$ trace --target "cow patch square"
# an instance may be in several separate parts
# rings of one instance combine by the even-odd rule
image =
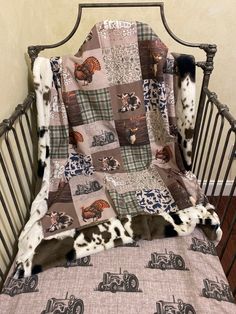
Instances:
[[[73,202],[67,203],[62,202],[58,202],[52,204],[48,212],[47,213],[41,220],[45,238],[56,234],[59,233],[64,230],[68,230],[72,229],[77,228],[79,223],[78,219]]]
[[[96,171],[100,171],[110,173],[122,172],[124,171],[122,158],[120,150],[120,147],[116,147],[118,148],[100,151],[97,152],[92,154],[93,166],[94,166]]]
[[[126,119],[146,113],[145,112],[144,99],[143,92],[142,81],[132,83],[114,86],[108,88],[110,95],[113,114],[115,120]]]

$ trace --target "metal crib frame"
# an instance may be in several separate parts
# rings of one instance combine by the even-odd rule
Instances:
[[[236,148],[236,119],[231,115],[227,106],[220,103],[215,93],[211,92],[208,88],[209,79],[213,69],[213,61],[216,51],[216,45],[212,44],[197,44],[185,42],[177,37],[170,29],[167,23],[164,13],[164,3],[160,2],[146,2],[144,3],[120,3],[80,4],[77,19],[74,27],[70,34],[64,39],[56,44],[48,45],[40,45],[28,47],[28,52],[32,62],[33,63],[39,52],[45,49],[55,48],[62,45],[72,37],[80,24],[83,8],[126,7],[159,7],[163,24],[169,35],[176,41],[185,46],[202,49],[206,54],[206,61],[196,62],[196,66],[200,67],[203,71],[203,77],[196,121],[193,146],[193,170],[197,177],[201,178],[200,185],[205,187],[205,193],[210,196],[210,200],[215,203],[216,209],[221,217],[222,225],[225,232],[224,236],[219,246],[218,253],[222,262],[227,257],[229,263],[225,263],[224,270],[230,282],[233,277],[233,273],[236,267],[236,248],[234,248],[236,213],[229,212],[234,199],[236,184],[236,179],[235,177],[226,202],[222,208],[222,201],[225,187],[232,165]],[[14,112],[9,119],[5,119],[0,125],[0,142],[1,148],[4,142],[10,159],[6,161],[0,148],[0,168],[3,172],[5,176],[6,187],[8,190],[8,195],[11,199],[13,207],[9,208],[7,199],[0,189],[0,200],[3,211],[0,215],[5,217],[12,233],[5,236],[0,229],[0,253],[2,247],[5,264],[5,268],[0,270],[0,288],[1,288],[16,254],[17,248],[17,240],[21,231],[29,217],[30,205],[35,194],[36,178],[36,168],[37,158],[34,152],[30,151],[30,147],[36,142],[36,123],[32,123],[31,120],[35,120],[35,94],[33,92],[28,95],[23,104],[17,106]],[[215,164],[215,156],[217,153],[221,155],[212,190],[209,193],[209,189]],[[25,211],[23,211],[15,194],[16,185],[22,194]],[[27,185],[31,194],[27,195],[20,171],[19,167],[23,168]],[[222,174],[223,165],[225,165],[225,170],[221,184],[221,188],[216,198],[216,189]],[[226,155],[229,149],[229,140],[233,137],[233,148],[227,161]],[[9,164],[14,170],[16,178],[14,181],[9,171]],[[232,281],[231,284],[234,296],[236,295],[236,282]],[[20,166],[18,160],[18,167],[16,161],[15,152],[17,150],[20,157]],[[226,132],[226,138],[223,145],[220,145],[224,132]],[[17,226],[13,218],[17,217],[20,222]],[[16,130],[16,124],[19,124],[20,128],[18,134]],[[15,145],[10,139],[12,133]],[[28,139],[26,135],[27,131],[31,135]],[[22,142],[19,141],[19,132],[22,139]],[[206,161],[205,164],[202,163],[204,156]],[[26,166],[30,165],[32,172]],[[228,246],[232,252],[230,256]],[[215,111],[215,119],[212,118]],[[25,120],[23,124],[23,116]]]

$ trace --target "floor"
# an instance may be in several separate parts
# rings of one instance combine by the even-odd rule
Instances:
[[[228,205],[227,214],[223,223],[222,228],[223,232],[223,236],[221,241],[217,247],[217,251],[219,256],[221,256],[229,231],[230,226],[236,214],[236,195],[231,200],[226,196],[224,196],[219,199],[219,197],[209,197],[209,201],[215,206],[219,202],[217,213],[222,218],[224,210]],[[225,250],[221,260],[222,265],[226,275],[230,266],[236,254],[236,225],[235,223]],[[228,279],[232,290],[235,296],[236,292],[236,259],[232,267],[230,272],[228,275]]]

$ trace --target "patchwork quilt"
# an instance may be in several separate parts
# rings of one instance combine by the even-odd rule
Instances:
[[[76,54],[61,57],[45,58],[36,58],[33,69],[38,115],[39,139],[39,161],[38,174],[42,179],[41,189],[32,205],[30,218],[19,239],[19,249],[16,262],[15,278],[26,277],[51,267],[63,265],[68,262],[117,246],[128,244],[140,239],[149,240],[166,237],[189,235],[198,225],[210,240],[217,242],[222,237],[218,216],[197,183],[197,179],[191,171],[192,142],[194,131],[195,103],[195,62],[192,56],[172,53],[146,23],[121,21],[103,21],[95,25]]]

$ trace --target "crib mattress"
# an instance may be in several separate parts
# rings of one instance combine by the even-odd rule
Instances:
[[[141,241],[128,246],[119,247],[77,260],[62,267],[53,268],[40,274],[26,278],[15,280],[10,274],[5,283],[0,299],[0,313],[32,314],[37,313],[45,314],[50,313],[104,314],[127,313],[131,314],[142,313],[185,313],[189,314],[199,313],[203,314],[208,313],[236,313],[236,308],[233,297],[219,260],[216,254],[214,244],[206,239],[201,231],[197,229],[190,236],[150,241]]]

